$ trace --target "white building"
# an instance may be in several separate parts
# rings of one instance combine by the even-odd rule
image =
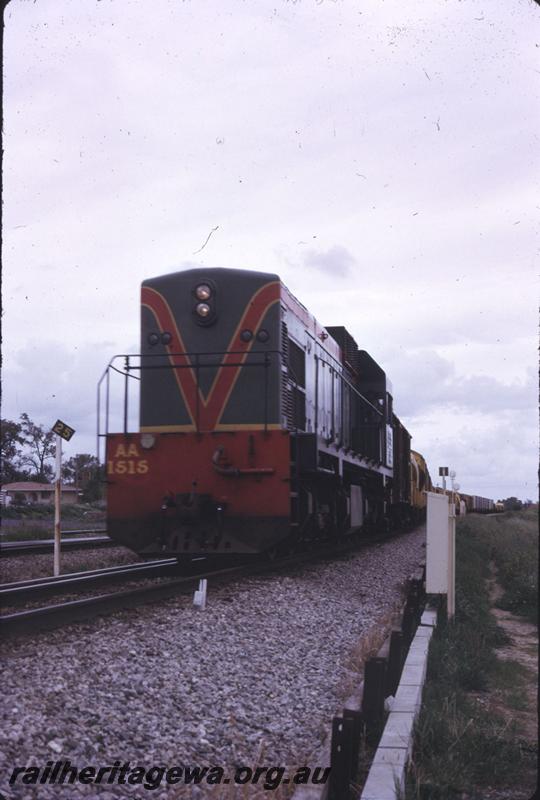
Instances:
[[[25,481],[23,482],[16,482],[3,485],[0,491],[0,502],[5,506],[15,503],[30,503],[53,504],[55,488],[54,484],[41,483],[35,482]],[[73,504],[78,501],[79,491],[76,487],[62,486],[61,493],[61,500],[62,504]]]

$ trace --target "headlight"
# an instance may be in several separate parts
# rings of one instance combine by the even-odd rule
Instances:
[[[211,295],[211,288],[206,284],[201,284],[196,288],[195,292],[196,298],[202,301],[205,301],[209,299]]]
[[[150,433],[143,433],[140,438],[140,442],[141,446],[145,449],[150,449],[155,446],[156,439],[154,435]]]
[[[196,307],[196,311],[199,316],[203,318],[204,318],[208,317],[211,311],[210,306],[206,303],[199,303]]]

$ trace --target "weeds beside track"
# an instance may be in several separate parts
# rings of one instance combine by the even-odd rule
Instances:
[[[408,800],[452,800],[456,798],[483,798],[487,790],[504,790],[507,798],[523,796],[511,793],[534,785],[536,757],[535,744],[524,737],[512,717],[512,709],[524,702],[525,688],[536,684],[537,677],[515,662],[499,660],[496,649],[511,642],[497,622],[491,610],[490,582],[495,571],[504,593],[498,604],[529,619],[536,619],[538,547],[536,511],[529,510],[487,518],[472,515],[461,520],[458,526],[456,548],[456,614],[454,622],[447,624],[444,614],[432,640],[423,705],[417,726],[415,748],[407,794]]]

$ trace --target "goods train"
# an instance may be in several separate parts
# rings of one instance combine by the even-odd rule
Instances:
[[[494,513],[504,510],[504,505],[500,503],[495,503],[492,499],[476,496],[461,494],[461,497],[464,501],[466,505],[466,509],[468,513]]]
[[[234,269],[194,269],[145,280],[141,292],[141,355],[122,357],[126,387],[135,378],[140,390],[140,424],[137,433],[129,432],[126,395],[123,433],[99,432],[106,440],[108,534],[115,540],[143,555],[162,554],[182,556],[274,553],[291,548],[309,548],[315,541],[335,539],[360,532],[409,524],[422,517],[431,483],[424,458],[410,449],[411,436],[393,411],[392,386],[384,371],[342,326],[322,327],[274,274]]]

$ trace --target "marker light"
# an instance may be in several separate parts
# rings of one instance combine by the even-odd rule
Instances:
[[[269,336],[269,332],[265,329],[261,329],[257,334],[257,340],[264,343],[268,341],[270,337]]]
[[[245,329],[241,332],[240,337],[243,342],[250,342],[253,337],[253,333],[250,329]]]
[[[164,332],[161,336],[161,340],[162,344],[167,345],[171,343],[172,339],[172,335],[168,332]]]
[[[154,346],[158,344],[160,340],[160,338],[158,334],[154,332],[153,332],[148,335],[148,343],[152,346]]]
[[[202,301],[205,301],[209,299],[211,295],[211,288],[206,284],[201,284],[196,288],[195,292],[196,298]]]
[[[208,317],[211,311],[210,306],[206,303],[199,303],[196,307],[196,311],[199,316],[204,318]]]

